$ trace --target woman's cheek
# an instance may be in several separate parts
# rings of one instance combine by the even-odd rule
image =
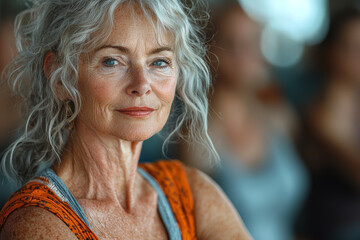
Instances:
[[[166,79],[168,80],[164,81],[164,85],[163,88],[166,89],[167,92],[173,95],[174,95],[177,83],[177,75],[178,77],[177,68],[175,67],[171,68],[169,68],[169,71],[167,77],[166,75]],[[165,93],[165,90],[164,91]]]
[[[101,84],[96,84],[91,90],[92,94],[94,98],[99,100],[100,101],[106,101],[109,96],[112,96],[113,92],[112,87],[107,84],[103,84],[99,83]]]
[[[165,81],[161,82],[158,87],[161,100],[172,103],[173,99],[174,99],[176,87],[177,79],[174,75],[173,77],[169,78]]]
[[[111,76],[94,76],[94,78],[93,79],[89,79],[89,82],[88,87],[89,85],[88,94],[92,96],[91,97],[95,99],[99,102],[106,102],[112,98],[116,98],[120,93],[119,86],[119,82],[117,77]]]

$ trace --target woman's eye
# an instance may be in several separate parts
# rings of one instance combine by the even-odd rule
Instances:
[[[116,60],[111,58],[109,59],[105,59],[103,62],[104,65],[108,67],[112,67],[117,65],[120,63]]]
[[[157,60],[151,63],[152,66],[154,66],[162,68],[167,67],[170,63],[170,61],[163,59],[159,59],[161,60]]]

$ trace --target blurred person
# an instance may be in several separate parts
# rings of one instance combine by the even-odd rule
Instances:
[[[0,213],[0,239],[194,239],[251,239],[243,225],[239,216],[224,194],[206,175],[185,166],[178,161],[160,161],[156,163],[138,165],[143,142],[161,130],[168,119],[175,94],[183,102],[184,114],[179,116],[177,129],[188,123],[189,139],[203,144],[207,150],[208,156],[216,159],[217,154],[207,133],[207,91],[211,84],[207,65],[202,58],[205,54],[196,7],[203,7],[201,1],[194,1],[189,7],[177,0],[34,0],[32,7],[19,15],[15,24],[20,53],[13,63],[9,80],[26,103],[24,110],[27,121],[23,124],[24,132],[5,153],[3,166],[12,178],[24,184],[10,199]],[[50,162],[53,166],[42,170],[41,166]]]
[[[296,119],[291,109],[282,97],[279,88],[271,81],[269,70],[260,52],[259,40],[261,31],[261,27],[245,13],[238,3],[231,3],[215,12],[209,35],[212,37],[209,50],[214,74],[214,89],[210,98],[211,112],[209,119],[209,131],[222,160],[222,166],[213,170],[206,163],[199,161],[197,167],[209,172],[217,183],[221,186],[242,217],[245,224],[254,239],[261,240],[286,240],[294,238],[293,225],[297,213],[302,204],[307,187],[307,174],[293,146],[291,138],[296,125]],[[197,147],[186,146],[183,150],[184,155],[197,155]]]
[[[330,21],[329,33],[325,39],[317,48],[318,56],[316,64],[323,76],[322,89],[304,115],[304,122],[298,142],[301,153],[311,173],[311,191],[300,222],[300,232],[311,239],[360,239],[360,123],[360,10],[352,5],[336,11]]]

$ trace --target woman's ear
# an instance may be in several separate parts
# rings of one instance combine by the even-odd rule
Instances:
[[[43,68],[45,76],[49,81],[51,77],[55,70],[57,69],[58,65],[57,57],[55,52],[51,51],[47,52],[44,59],[44,64]],[[59,78],[59,80],[54,82],[54,87],[57,97],[61,100],[66,100],[70,99],[70,97],[68,93],[65,89],[62,83]]]
[[[44,60],[44,65],[43,67],[44,73],[47,79],[49,80],[52,74],[56,67],[56,56],[55,52],[50,51],[46,53]]]

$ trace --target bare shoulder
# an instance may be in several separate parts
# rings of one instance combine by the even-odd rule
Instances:
[[[44,209],[36,207],[27,207],[15,211],[9,216],[2,229],[0,235],[0,240],[15,240],[26,239],[30,240],[51,239],[57,239],[61,240],[70,239],[77,239],[77,238],[66,225],[61,220],[51,213]]]
[[[194,200],[195,216],[197,235],[198,239],[227,239],[246,240],[250,240],[251,238],[242,222],[240,217],[237,212],[219,186],[205,174],[198,170],[191,168],[185,167],[185,169]]]

